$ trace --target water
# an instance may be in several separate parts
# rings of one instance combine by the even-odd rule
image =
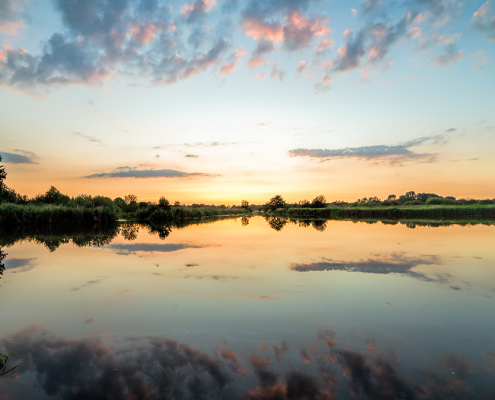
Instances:
[[[146,226],[128,225],[118,233],[105,233],[91,246],[76,246],[72,240],[38,234],[37,239],[45,242],[22,240],[4,248],[6,269],[0,283],[1,347],[4,353],[16,353],[8,361],[9,366],[21,365],[0,379],[0,394],[8,399],[101,399],[241,398],[258,399],[346,399],[350,398],[377,399],[495,399],[495,227],[489,226],[408,227],[404,225],[369,224],[340,221],[296,223],[255,218],[233,219],[150,232]],[[71,235],[81,245],[92,242],[82,234]],[[12,237],[31,237],[12,232]]]

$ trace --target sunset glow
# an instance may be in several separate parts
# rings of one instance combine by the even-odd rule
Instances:
[[[28,197],[44,192],[52,185],[71,196],[82,194],[116,197],[132,192],[142,201],[155,201],[161,196],[184,203],[239,204],[242,198],[259,205],[278,193],[291,203],[322,194],[329,200],[353,201],[363,196],[387,197],[391,193],[401,194],[409,190],[472,198],[494,198],[495,98],[495,0],[463,2],[449,0],[396,2],[357,0],[335,2],[311,0],[281,1],[229,0],[166,1],[0,0],[0,151],[8,176],[5,184]]]

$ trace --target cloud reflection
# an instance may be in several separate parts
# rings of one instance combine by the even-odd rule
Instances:
[[[269,355],[261,356],[254,353],[248,355],[224,347],[207,352],[175,340],[163,337],[130,338],[120,347],[109,346],[99,337],[69,339],[52,335],[37,326],[3,338],[0,349],[5,352],[14,352],[22,358],[15,380],[4,381],[4,389],[12,393],[21,386],[34,388],[38,395],[44,395],[57,399],[198,399],[309,399],[349,399],[355,396],[367,399],[391,400],[396,399],[413,400],[422,398],[443,399],[460,399],[476,397],[494,384],[484,380],[490,371],[478,369],[461,353],[449,354],[430,360],[429,367],[419,367],[407,378],[404,371],[411,371],[410,365],[401,366],[402,361],[391,349],[375,349],[371,352],[331,342],[331,346],[311,345],[306,348],[310,355],[302,363],[292,356],[285,340],[272,348],[277,364]],[[333,338],[334,332],[324,328],[317,336]],[[487,353],[486,361],[492,363],[492,353]],[[288,360],[277,357],[281,350]]]
[[[419,272],[413,271],[412,269],[421,265],[439,265],[442,263],[437,255],[422,255],[418,257],[414,257],[408,256],[403,253],[392,253],[392,254],[381,256],[377,255],[377,258],[369,258],[364,260],[354,261],[340,261],[323,258],[321,262],[307,263],[294,263],[290,265],[289,269],[299,272],[322,271],[338,271],[357,272],[373,274],[398,274],[429,282],[435,282],[445,284],[450,282],[450,275],[446,274],[442,275],[438,274],[432,276]]]
[[[137,243],[133,244],[111,244],[105,247],[110,249],[117,254],[122,255],[134,255],[138,252],[172,252],[190,248],[201,248],[205,246],[203,246],[184,244],[186,243],[168,243],[164,244],[142,243]]]

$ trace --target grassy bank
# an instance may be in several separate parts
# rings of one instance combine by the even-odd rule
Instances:
[[[374,208],[368,207],[337,207],[315,208],[283,208],[275,210],[272,214],[293,218],[325,218],[329,219],[352,218],[360,219],[373,218],[394,220],[403,219],[442,219],[446,218],[461,219],[473,218],[478,219],[495,219],[495,205],[490,205],[454,206],[439,205],[405,206],[379,207]]]
[[[29,225],[48,225],[52,224],[72,226],[91,226],[97,223],[111,223],[116,222],[119,216],[118,211],[112,207],[100,206],[91,208],[83,207],[71,207],[59,205],[35,205],[31,204],[25,205],[8,203],[4,203],[0,205],[0,224],[4,226]]]
[[[135,213],[135,219],[142,221],[147,221],[153,224],[158,224],[170,222],[177,222],[195,219],[211,218],[225,216],[236,216],[249,215],[249,212],[244,209],[224,209],[202,208],[178,207],[160,207],[160,205],[151,205],[146,208],[139,210]]]

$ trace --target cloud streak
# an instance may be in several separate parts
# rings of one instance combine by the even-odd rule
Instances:
[[[133,170],[116,171],[108,173],[93,174],[83,177],[91,179],[98,178],[174,178],[178,177],[180,178],[198,176],[203,176],[206,174],[198,173],[188,173],[180,171],[168,169],[152,170],[141,170],[131,169]]]
[[[306,157],[318,159],[322,161],[327,161],[335,159],[353,158],[369,160],[375,159],[387,161],[393,164],[399,164],[406,161],[429,162],[434,162],[436,158],[436,154],[422,153],[417,153],[410,149],[429,141],[438,142],[443,136],[434,136],[432,137],[425,137],[409,141],[402,144],[389,146],[390,145],[377,145],[356,147],[336,149],[311,149],[301,148],[290,150],[288,154],[292,157]]]
[[[3,162],[7,163],[16,164],[39,164],[33,160],[36,156],[34,153],[20,150],[13,150],[23,154],[17,154],[8,152],[4,152],[0,151],[1,156],[2,154]]]

